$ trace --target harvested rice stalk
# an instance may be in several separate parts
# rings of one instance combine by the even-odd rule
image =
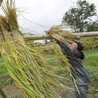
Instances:
[[[7,18],[3,16],[0,16],[0,32],[2,32],[2,28],[4,28],[9,31],[9,27],[10,29],[8,22],[7,23]]]
[[[1,25],[0,43],[0,51],[5,63],[8,70],[8,71],[13,79],[14,79],[16,84],[20,89],[24,97],[25,98],[59,98],[60,96],[57,92],[59,88],[62,91],[66,89],[68,89],[66,85],[68,81],[66,81],[67,79],[63,77],[57,75],[51,71],[51,67],[45,62],[39,53],[28,47],[26,45],[22,35],[21,34],[19,30],[19,28],[17,20],[16,9],[14,5],[14,2],[8,2],[8,1],[3,4],[2,9],[4,12],[6,16],[7,22],[8,25],[10,30],[6,29],[6,28],[4,25],[3,21],[1,21]],[[63,80],[65,81],[60,81]]]
[[[15,0],[5,0],[7,1],[3,2],[3,6],[2,4],[1,8],[5,14],[6,19],[7,17],[7,22],[10,30],[19,30],[18,21],[17,23],[18,19],[17,21],[17,16],[16,11],[17,11],[15,7]],[[14,14],[13,15],[13,13],[14,13]]]
[[[59,89],[64,87],[63,83],[58,80],[62,80],[65,78],[57,76],[56,74],[52,73],[50,69],[52,68],[44,61],[43,60],[40,56],[40,54],[31,49],[30,49],[26,46],[24,41],[21,35],[21,39],[17,31],[13,31],[15,40],[13,40],[13,37],[9,35],[4,36],[9,38],[6,39],[6,41],[4,41],[2,35],[0,38],[2,38],[3,41],[1,47],[1,53],[6,64],[6,66],[10,74],[15,81],[18,86],[20,87],[21,91],[23,94],[25,98],[55,98],[59,98],[59,96],[56,91],[57,87]],[[9,33],[10,32],[4,31],[5,33]],[[17,37],[17,39],[15,38]],[[16,37],[15,36],[16,34]]]
[[[78,40],[80,38],[77,34],[76,36],[75,34],[68,31],[63,30],[62,27],[58,26],[53,26],[55,27],[51,27],[49,31],[47,31],[47,34],[51,36],[52,38],[57,39],[64,42],[64,41],[66,42],[75,41],[73,40]]]

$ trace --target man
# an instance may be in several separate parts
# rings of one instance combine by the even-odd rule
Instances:
[[[72,45],[71,44],[69,48],[66,44],[67,43],[61,42],[58,40],[55,41],[59,44],[59,45],[61,48],[62,52],[68,59],[68,60],[72,67],[72,74],[74,78],[78,88],[78,90],[76,88],[75,92],[76,98],[88,98],[88,86],[91,82],[91,81],[88,71],[82,66],[82,62],[81,59],[82,61],[85,57],[83,51],[82,53],[83,47],[83,46],[80,42],[76,42],[76,40]],[[79,92],[77,91],[79,90]]]

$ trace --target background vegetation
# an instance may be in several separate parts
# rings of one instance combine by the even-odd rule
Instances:
[[[75,3],[77,4],[75,4],[67,11],[63,17],[62,23],[65,24],[63,23],[67,23],[71,28],[74,32],[83,32],[86,31],[84,32],[89,31],[87,32],[94,31],[98,31],[98,17],[96,11],[96,6],[93,4],[91,4],[85,0],[79,0]]]

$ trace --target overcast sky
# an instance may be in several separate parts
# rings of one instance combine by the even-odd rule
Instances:
[[[55,25],[60,25],[62,20],[63,15],[64,17],[65,12],[67,12],[69,8],[74,4],[72,3],[78,1],[76,0],[15,0],[16,2],[16,7],[20,9],[18,10],[21,10],[21,14],[23,14],[19,16],[19,21],[20,27],[22,27],[25,32],[27,32],[39,34],[44,34],[44,30],[48,30],[51,27]],[[87,0],[88,2],[93,3],[95,4],[97,11],[98,14],[98,5],[97,0]],[[0,9],[0,14],[3,14],[1,10]],[[25,19],[21,16],[23,15],[26,19]]]

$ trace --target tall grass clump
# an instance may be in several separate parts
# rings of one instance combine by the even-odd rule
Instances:
[[[2,5],[2,9],[5,15],[6,16],[0,16],[0,51],[4,61],[7,69],[10,75],[14,80],[17,86],[20,90],[24,97],[25,98],[58,98],[60,97],[59,92],[68,89],[70,89],[65,85],[70,82],[70,81],[65,78],[67,77],[63,77],[59,76],[51,71],[52,67],[45,61],[39,53],[39,52],[32,49],[27,46],[19,29],[19,27],[17,17],[17,13],[16,15],[17,9],[15,8],[15,4],[13,0],[6,0]],[[62,80],[64,81],[61,81]]]

